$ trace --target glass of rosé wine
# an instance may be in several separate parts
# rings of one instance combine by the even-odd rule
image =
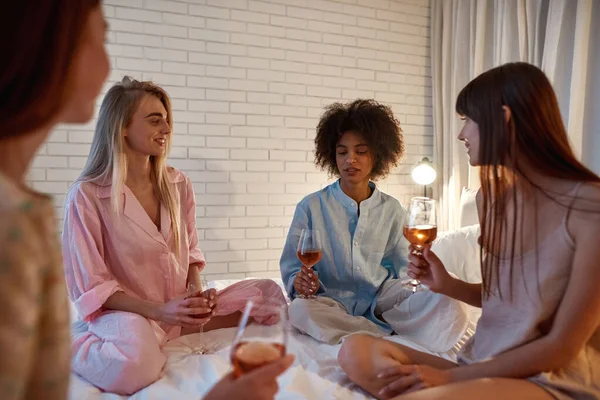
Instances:
[[[407,218],[403,232],[406,239],[417,249],[412,252],[416,255],[422,256],[421,250],[424,246],[433,242],[437,238],[436,205],[435,200],[425,197],[413,197],[410,202],[407,214]],[[419,280],[413,279],[408,279],[404,285],[411,288],[413,292],[420,291],[424,288]]]
[[[304,266],[310,269],[322,259],[322,246],[321,235],[319,230],[303,229],[300,236],[297,251],[297,257]],[[302,298],[311,299],[315,297],[313,293],[307,294],[301,293],[296,296]],[[316,275],[316,272],[312,272]]]
[[[232,345],[231,358],[235,377],[237,378],[248,372],[284,357],[286,353],[287,338],[289,329],[285,305],[272,302],[261,303],[250,300],[246,305],[238,326],[238,331]]]
[[[204,275],[200,275],[199,288],[192,281],[188,285],[188,293],[191,294],[196,293],[197,291],[206,292],[209,288],[209,284],[207,279]],[[192,354],[196,354],[196,355],[209,353],[210,349],[206,345],[202,344],[202,345],[194,347],[192,350]],[[201,314],[193,315],[193,317],[202,319],[209,317],[211,313]],[[198,333],[203,334],[204,332],[204,324],[199,327]]]

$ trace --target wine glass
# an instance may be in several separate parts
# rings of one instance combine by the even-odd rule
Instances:
[[[301,263],[308,268],[311,268],[322,259],[322,245],[320,232],[317,230],[303,229],[300,236],[297,251],[297,256]],[[313,294],[306,295],[301,293],[296,296],[298,297],[311,299],[315,297]],[[315,271],[312,273],[316,275]]]
[[[432,243],[436,238],[437,234],[436,211],[436,201],[426,197],[413,197],[410,202],[407,214],[407,220],[403,232],[405,237],[416,249],[412,253],[422,257],[422,248],[426,245]],[[413,293],[424,289],[420,281],[416,279],[408,279],[404,284],[412,289]]]
[[[246,305],[238,326],[238,331],[232,345],[231,360],[234,370],[234,376],[237,378],[246,373],[285,356],[289,329],[285,305],[272,302],[256,302],[249,300]],[[256,322],[257,318],[261,323]]]
[[[199,283],[200,287],[198,288],[195,283],[191,282],[188,285],[188,293],[194,293],[198,291],[204,292],[209,289],[209,285],[208,281],[205,276],[201,275]],[[203,344],[198,347],[194,347],[192,350],[192,354],[207,354],[210,349],[205,345]],[[211,314],[207,313],[208,314],[203,314],[193,315],[193,317],[198,318],[206,318]],[[200,325],[198,333],[204,334],[204,325]]]

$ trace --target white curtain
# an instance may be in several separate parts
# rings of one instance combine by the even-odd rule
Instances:
[[[463,187],[478,188],[478,170],[469,167],[464,147],[456,138],[461,128],[453,107],[459,91],[473,78],[488,69],[512,61],[525,61],[538,66],[548,75],[557,93],[562,113],[574,150],[584,163],[600,173],[600,21],[600,0],[431,0],[431,54],[433,89],[434,161],[438,174],[436,192],[440,205],[440,228],[445,229],[457,228],[459,200]]]

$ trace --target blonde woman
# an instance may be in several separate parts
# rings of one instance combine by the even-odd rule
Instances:
[[[249,280],[233,285],[217,294],[214,290],[187,294],[190,283],[199,288],[200,272],[205,266],[204,256],[198,247],[194,194],[190,178],[165,163],[170,148],[173,121],[169,97],[163,89],[150,82],[140,82],[127,77],[109,90],[102,104],[89,158],[84,170],[67,197],[63,235],[63,251],[69,295],[82,319],[73,335],[74,371],[101,389],[121,394],[131,394],[157,380],[167,359],[160,348],[169,340],[202,327],[206,330],[235,326],[246,300],[286,302],[280,288],[271,280]],[[270,315],[253,315],[259,322],[270,323]]]

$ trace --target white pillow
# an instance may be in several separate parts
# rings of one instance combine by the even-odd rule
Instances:
[[[432,247],[433,250],[443,262],[447,270],[461,280],[471,283],[481,283],[480,254],[480,247],[477,241],[480,234],[480,226],[477,224],[460,228],[454,231],[440,233]],[[469,332],[474,332],[479,318],[481,315],[481,309],[470,305],[466,305],[469,321]]]
[[[456,276],[460,279],[470,283],[477,283],[481,282],[480,256],[480,248],[477,241],[480,234],[480,226],[477,224],[460,228],[454,231],[444,232],[440,233],[431,248],[442,261],[448,271]]]
[[[479,223],[476,201],[476,195],[478,190],[466,188],[463,188],[460,199],[459,210],[459,227],[464,227],[477,224]]]

